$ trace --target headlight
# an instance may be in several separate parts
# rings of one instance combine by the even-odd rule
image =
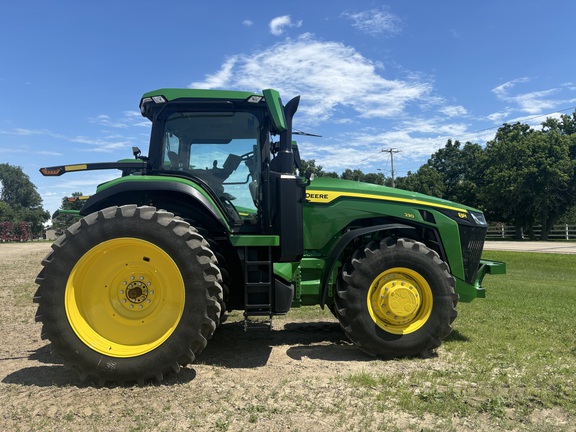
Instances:
[[[483,226],[487,226],[487,223],[485,217],[483,213],[475,212],[470,212],[470,214],[473,220],[479,225]]]

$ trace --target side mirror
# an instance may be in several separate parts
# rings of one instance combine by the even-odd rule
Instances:
[[[292,141],[292,152],[294,156],[294,160],[296,168],[299,170],[303,169],[302,168],[302,163],[301,158],[299,153],[299,149],[297,144],[296,141]]]

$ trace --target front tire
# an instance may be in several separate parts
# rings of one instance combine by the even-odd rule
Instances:
[[[206,345],[218,323],[222,298],[221,276],[214,254],[202,236],[191,226],[171,213],[148,207],[127,206],[111,207],[89,215],[69,228],[52,246],[53,250],[42,262],[44,267],[36,280],[39,285],[35,300],[38,304],[37,320],[43,323],[42,336],[52,342],[55,352],[64,359],[64,363],[77,370],[83,380],[120,383],[162,380],[166,374],[179,371],[181,365],[191,362]]]
[[[419,242],[408,239],[387,238],[379,242],[372,242],[354,253],[350,261],[344,265],[337,287],[335,301],[337,318],[349,338],[366,353],[383,358],[407,357],[417,355],[426,356],[441,344],[441,340],[451,332],[451,325],[457,315],[455,308],[458,300],[454,279],[449,273],[447,264],[441,260],[437,253]]]

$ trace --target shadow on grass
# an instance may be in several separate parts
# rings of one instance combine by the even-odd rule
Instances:
[[[195,363],[219,366],[229,368],[252,368],[266,366],[273,348],[277,346],[287,346],[287,355],[296,360],[300,360],[304,357],[330,361],[370,361],[374,359],[365,354],[349,342],[338,323],[330,321],[287,323],[278,329],[261,326],[255,329],[249,326],[248,331],[244,331],[243,322],[224,323],[216,332],[205,350],[198,357]]]
[[[27,367],[14,372],[6,376],[1,382],[5,384],[15,384],[24,386],[39,387],[75,387],[79,388],[100,387],[112,388],[117,387],[133,387],[137,385],[136,383],[131,383],[123,385],[119,385],[111,383],[104,385],[99,385],[93,382],[82,382],[75,371],[60,365],[54,365],[52,366],[41,366]],[[154,382],[148,383],[145,385],[158,386],[168,386],[187,383],[196,378],[196,371],[191,368],[185,367],[177,374],[168,376],[166,379],[159,383]]]
[[[32,366],[23,368],[8,375],[1,382],[5,384],[16,384],[24,386],[47,387],[57,386],[58,387],[65,387],[72,386],[80,388],[95,387],[133,387],[137,383],[130,383],[123,385],[119,385],[112,383],[107,383],[104,386],[94,382],[86,381],[82,381],[76,371],[63,365],[63,362],[59,356],[51,351],[51,346],[49,344],[31,352],[27,359],[44,364],[40,366]],[[196,371],[189,367],[182,367],[179,373],[169,375],[160,383],[154,382],[146,383],[146,385],[163,386],[167,386],[186,383],[192,381],[196,376]]]
[[[244,323],[240,322],[226,322],[219,327],[205,349],[198,355],[194,363],[200,365],[209,365],[227,368],[255,368],[267,366],[273,347],[286,347],[286,356],[299,361],[305,358],[326,361],[354,361],[366,362],[377,361],[374,357],[367,355],[349,341],[337,322],[329,321],[286,323],[278,328],[266,326],[249,326],[248,331],[244,331]],[[95,383],[81,381],[75,371],[63,366],[62,360],[50,350],[50,344],[31,352],[27,359],[44,365],[25,367],[3,378],[2,383],[41,387],[60,386],[93,387]],[[169,386],[191,382],[196,376],[196,371],[190,367],[183,367],[179,373],[167,376],[161,383],[149,383],[156,386]],[[455,329],[445,340],[464,342],[470,340]],[[129,388],[134,384],[124,386]]]
[[[458,342],[469,342],[470,340],[469,338],[461,333],[457,330],[452,330],[452,331],[444,340],[444,342],[449,342],[453,341]]]

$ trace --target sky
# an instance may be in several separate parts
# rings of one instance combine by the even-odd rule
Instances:
[[[22,167],[42,196],[44,208],[53,213],[72,192],[94,193],[97,184],[119,176],[119,171],[95,171],[43,178],[38,168],[64,164],[113,161],[132,157],[132,145],[147,153],[150,125],[137,108],[144,92],[166,87],[226,89],[258,92],[269,87],[279,90],[285,102],[300,94],[301,104],[294,120],[294,128],[323,137],[297,136],[303,159],[314,159],[324,170],[341,172],[348,168],[391,175],[390,149],[394,149],[394,176],[399,177],[415,171],[449,139],[485,145],[503,123],[523,122],[537,128],[544,119],[574,112],[576,105],[576,52],[573,48],[576,2],[571,0],[293,0],[121,1],[0,0],[0,162]]]

